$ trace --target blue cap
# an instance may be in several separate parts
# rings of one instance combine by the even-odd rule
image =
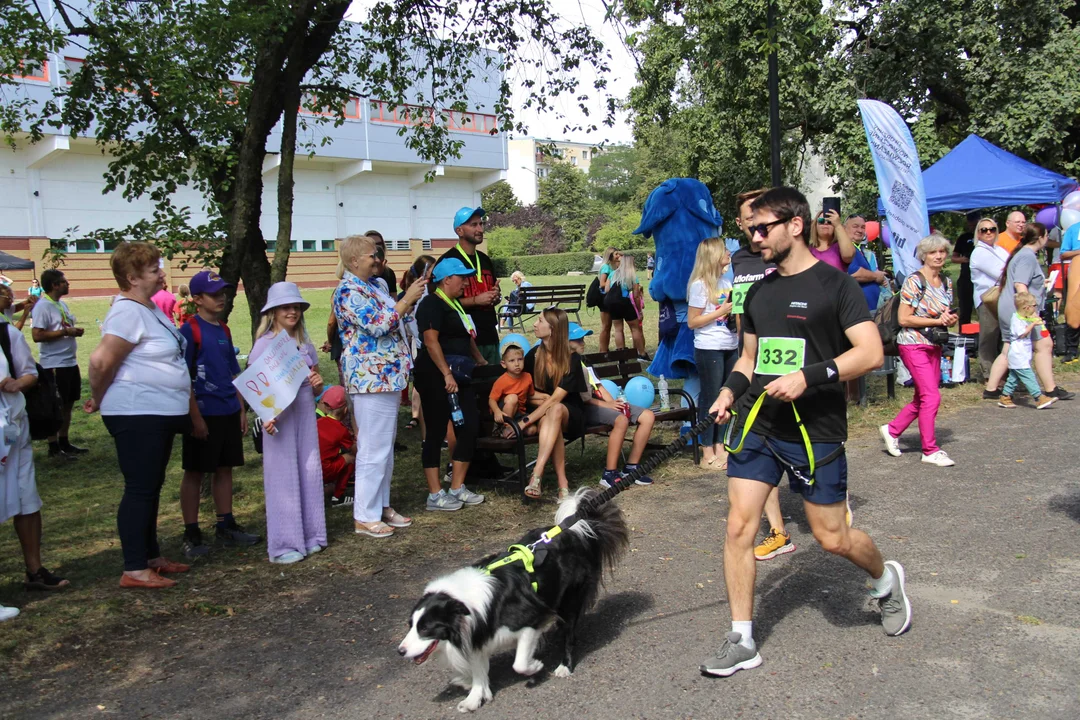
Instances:
[[[456,230],[458,227],[472,219],[475,215],[479,214],[482,217],[486,216],[486,212],[482,207],[472,208],[466,206],[459,209],[455,215],[453,228]]]
[[[572,322],[568,323],[568,334],[571,341],[581,340],[588,336],[593,334],[593,331],[582,328],[579,324]]]
[[[210,270],[205,270],[197,273],[189,280],[189,289],[192,295],[205,294],[214,294],[232,285],[222,279],[217,273]]]
[[[475,271],[465,266],[461,261],[456,258],[447,258],[438,263],[435,267],[432,273],[432,278],[434,282],[439,282],[450,276],[467,276],[474,275]]]

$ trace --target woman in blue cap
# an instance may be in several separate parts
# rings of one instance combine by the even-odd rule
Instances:
[[[460,302],[467,278],[475,273],[457,258],[445,258],[434,267],[431,276],[437,287],[419,304],[415,319],[423,342],[416,363],[414,382],[420,397],[427,430],[422,447],[422,461],[429,490],[426,509],[432,511],[457,511],[464,506],[482,503],[485,497],[465,488],[464,481],[473,456],[479,423],[476,399],[470,380],[473,367],[487,364],[476,343],[477,330],[471,316],[465,311]],[[442,489],[440,476],[442,444],[451,421],[451,395],[455,399],[462,415],[462,423],[452,428],[456,439],[452,454],[452,480],[449,492]]]

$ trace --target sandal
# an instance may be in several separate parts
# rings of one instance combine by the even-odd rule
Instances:
[[[395,528],[406,528],[411,526],[414,521],[410,518],[402,515],[391,508],[387,508],[383,511],[382,518],[383,522],[390,527]]]
[[[356,534],[360,534],[375,538],[386,538],[394,535],[394,529],[385,523],[380,521],[365,523],[354,521],[354,529]]]
[[[541,482],[541,478],[534,475],[524,490],[524,494],[528,497],[535,499],[539,499],[541,496],[541,491],[540,486]]]
[[[569,497],[570,493],[569,489],[560,487],[557,494],[557,499],[560,503]]]
[[[68,580],[55,575],[42,565],[36,572],[32,574],[27,571],[24,586],[25,590],[35,590],[52,591],[62,589],[70,584]]]
[[[407,424],[404,429],[411,430],[415,429],[419,427],[419,422],[417,418],[411,418]]]

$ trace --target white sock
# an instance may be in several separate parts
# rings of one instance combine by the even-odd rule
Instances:
[[[741,637],[739,644],[744,647],[750,649],[754,649],[755,645],[752,635],[752,621],[732,621],[732,632],[740,633]]]
[[[434,493],[429,493],[429,499],[433,500],[437,500],[440,496],[441,495],[445,493],[444,489],[439,491],[440,492]]]
[[[872,588],[870,592],[871,597],[876,598],[883,598],[890,594],[893,588],[893,574],[887,566],[886,566],[881,577],[876,579],[871,579]]]

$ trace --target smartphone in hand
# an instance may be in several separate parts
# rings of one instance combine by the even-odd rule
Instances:
[[[841,197],[824,197],[822,203],[823,213],[827,215],[830,210],[835,210],[839,216],[841,208]]]

